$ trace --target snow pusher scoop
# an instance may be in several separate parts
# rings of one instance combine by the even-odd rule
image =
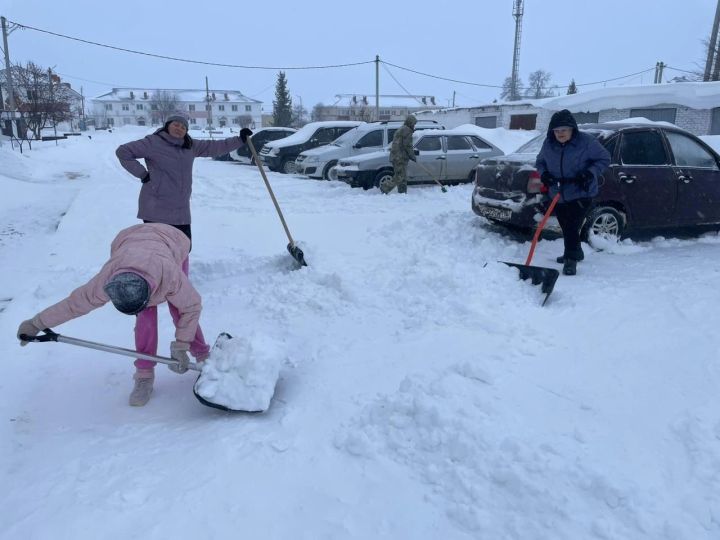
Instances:
[[[266,175],[262,162],[258,156],[254,147],[254,144],[249,136],[247,139],[247,144],[251,152],[253,159],[259,170],[273,202],[289,241],[287,249],[291,256],[296,260],[300,267],[307,266],[303,252],[296,244],[291,235],[278,203]]]
[[[530,265],[533,257],[535,248],[541,234],[560,197],[559,192],[552,200],[548,208],[536,230],[533,238],[528,256],[524,264],[513,263],[502,261],[505,264],[519,269],[519,277],[523,280],[531,280],[533,285],[541,285],[542,292],[546,295],[542,305],[544,306],[553,290],[556,282],[559,276],[558,270],[550,268],[534,266]]]
[[[20,335],[21,341],[34,342],[56,342],[79,346],[130,357],[148,360],[168,365],[176,365],[180,362],[175,359],[141,353],[133,350],[61,335],[50,329],[44,329],[43,334],[35,336]],[[250,407],[244,408],[245,403],[235,400],[241,406],[236,406],[228,401],[222,393],[211,393],[210,395],[217,396],[217,401],[212,397],[208,397],[208,393],[202,391],[204,373],[205,369],[196,363],[190,362],[188,366],[189,370],[201,372],[194,384],[193,392],[198,401],[204,405],[221,410],[233,412],[262,412],[267,409],[274,390],[274,380],[270,391],[270,395],[258,400],[254,395],[248,403]],[[211,351],[210,358],[205,362],[209,364],[216,355],[223,356],[222,349],[232,350],[226,345],[232,337],[226,333],[222,333],[218,337]],[[208,387],[217,387],[218,380],[209,381]],[[217,378],[217,369],[212,369],[212,377]],[[232,373],[227,377],[232,379]]]

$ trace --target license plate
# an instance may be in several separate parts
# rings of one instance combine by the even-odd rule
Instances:
[[[481,206],[477,208],[481,215],[488,218],[505,221],[509,221],[512,215],[512,210],[485,206]]]

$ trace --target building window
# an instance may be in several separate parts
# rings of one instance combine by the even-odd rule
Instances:
[[[534,130],[536,129],[537,114],[519,114],[511,116],[509,129]]]
[[[129,111],[129,105],[127,104],[122,104],[122,110],[125,111]]]
[[[157,104],[151,104],[151,110],[155,111],[159,109],[158,108]]]
[[[644,109],[639,108],[630,110],[630,117],[634,118],[638,117],[642,117],[652,121],[665,121],[674,124],[676,119],[676,115],[677,109],[673,108],[648,108]]]
[[[233,112],[237,112],[238,108],[238,106],[236,105],[231,105],[231,109]]]
[[[246,112],[250,112],[252,110],[250,105],[245,105],[245,110]]]
[[[720,135],[720,107],[712,108],[712,115],[710,131],[709,135]]]
[[[223,105],[218,105],[218,109],[219,111],[223,111],[225,110],[225,106]]]
[[[599,117],[599,112],[594,113],[586,112],[572,112],[573,116],[575,119],[577,124],[598,123]]]
[[[481,117],[475,117],[475,125],[484,128],[492,129],[497,128],[497,116],[485,116]]]
[[[112,110],[112,104],[105,104],[105,110]]]
[[[136,106],[137,110],[142,110],[144,109],[143,104],[137,104]]]
[[[194,112],[195,110],[195,106],[194,104],[190,104],[188,107],[188,109],[190,112]]]

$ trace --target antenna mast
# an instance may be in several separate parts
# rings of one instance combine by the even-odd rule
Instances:
[[[522,18],[524,9],[523,0],[514,0],[513,13],[516,22],[515,35],[515,40],[513,58],[513,64],[511,78],[510,101],[515,101],[519,99],[518,91],[519,71],[519,62],[522,26]]]

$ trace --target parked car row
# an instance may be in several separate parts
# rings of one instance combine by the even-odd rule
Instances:
[[[348,131],[329,144],[313,149],[302,152],[296,160],[296,168],[297,172],[313,178],[332,180],[338,179],[333,169],[340,159],[381,150],[390,146],[396,131],[403,125],[403,121],[383,121],[364,124]],[[445,129],[438,122],[430,120],[419,120],[415,127],[416,131],[424,129]]]
[[[642,229],[670,229],[720,224],[720,156],[702,140],[690,133],[670,125],[655,123],[583,124],[580,129],[595,136],[611,155],[611,163],[600,180],[600,191],[582,229],[585,240],[591,233],[618,238]],[[483,161],[476,169],[475,185],[472,197],[472,208],[475,213],[496,223],[524,229],[533,229],[546,208],[547,200],[534,163],[545,137],[544,133],[526,144],[512,154]]]
[[[502,150],[490,142],[480,137],[474,129],[461,127],[450,130],[427,129],[416,131],[413,136],[413,144],[416,156],[416,162],[410,161],[407,168],[408,185],[439,182],[444,183],[472,182],[474,178],[474,168],[482,159],[503,154]],[[389,148],[378,151],[340,160],[336,170],[337,178],[353,186],[368,189],[378,186],[393,175],[394,171],[390,159]]]

